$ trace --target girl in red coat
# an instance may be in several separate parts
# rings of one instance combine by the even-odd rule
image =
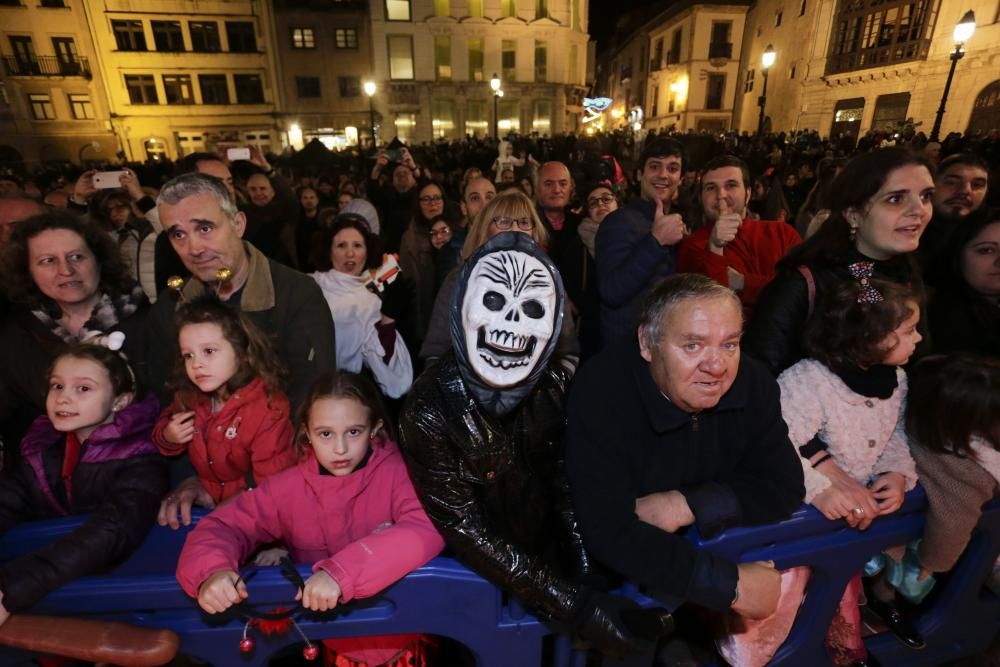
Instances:
[[[176,318],[180,353],[175,371],[175,400],[161,414],[153,432],[153,441],[163,455],[176,456],[187,452],[200,482],[210,499],[203,497],[202,503],[212,507],[226,501],[265,478],[295,464],[293,448],[294,431],[289,418],[289,402],[281,388],[282,369],[272,346],[266,336],[241,313],[211,296],[185,304],[178,310]],[[161,506],[160,524],[165,525],[169,521],[165,514],[170,497]]]
[[[248,590],[236,570],[261,543],[282,540],[297,563],[313,563],[312,573],[297,596],[306,609],[325,612],[351,600],[373,596],[438,554],[445,545],[417,498],[401,454],[387,432],[381,399],[372,382],[356,374],[332,371],[320,377],[309,392],[300,415],[300,434],[297,445],[302,452],[301,462],[205,517],[188,537],[179,560],[177,577],[184,590],[208,613],[219,613],[248,598]],[[326,665],[424,665],[424,644],[419,634],[327,640]]]

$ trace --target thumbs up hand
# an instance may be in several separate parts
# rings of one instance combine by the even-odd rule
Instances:
[[[709,241],[710,250],[721,255],[725,245],[735,239],[742,223],[742,214],[733,211],[727,199],[720,197],[719,202],[719,215],[714,225]]]
[[[661,246],[673,246],[690,233],[680,214],[669,214],[669,204],[665,201],[657,201],[653,224],[652,233]]]

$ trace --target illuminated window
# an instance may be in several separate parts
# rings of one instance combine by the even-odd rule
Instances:
[[[469,74],[471,81],[485,81],[484,70],[484,45],[483,38],[468,38]]]
[[[389,63],[390,79],[401,80],[414,80],[413,55],[413,47],[412,36],[408,35],[387,35]]]
[[[483,0],[468,0],[468,6],[469,16],[474,17],[483,17],[484,13]]]
[[[516,71],[516,42],[513,40],[502,40],[502,57],[501,61],[502,69],[502,80],[512,82],[517,80]]]
[[[29,94],[28,97],[33,116],[35,120],[54,120],[56,117],[50,96],[47,94]]]
[[[548,0],[535,0],[536,8],[536,18],[547,18],[549,15]]]
[[[435,36],[434,41],[434,54],[436,78],[442,81],[447,81],[451,80],[452,73],[451,60],[451,41],[449,36]]]
[[[293,28],[291,32],[292,36],[292,46],[296,49],[311,49],[315,48],[314,31],[310,28]]]
[[[452,138],[456,136],[455,109],[455,101],[451,98],[435,98],[432,102],[432,125],[434,138]]]
[[[92,104],[91,99],[89,94],[69,94],[68,99],[72,114],[74,119],[81,120],[91,120],[95,118],[94,110]]]
[[[834,21],[826,70],[827,74],[870,68],[900,62],[925,58],[928,52],[932,27],[933,6],[930,0],[855,0],[848,3],[840,3]]]
[[[358,45],[357,38],[357,29],[335,29],[335,45],[337,49],[356,49]]]
[[[450,16],[450,0],[433,0],[434,12],[435,16],[443,17]]]
[[[164,89],[166,103],[172,105],[185,105],[194,103],[192,83],[190,75],[163,75],[162,78]]]
[[[509,100],[505,98],[499,102],[498,109],[499,117],[498,128],[502,135],[511,132],[520,133],[520,104],[518,100]]]
[[[410,0],[386,0],[386,16],[388,21],[411,21],[411,15]]]
[[[408,142],[412,138],[416,124],[415,120],[416,116],[412,113],[397,113],[394,122],[395,135],[403,142]]]
[[[501,0],[501,14],[504,18],[517,16],[516,0]]]
[[[465,133],[482,137],[488,136],[489,130],[489,121],[487,107],[487,101],[473,99],[468,101],[468,108],[466,116]]]
[[[535,41],[535,63],[534,80],[537,82],[543,82],[547,81],[547,44],[542,41]]]
[[[551,134],[552,101],[548,99],[539,99],[534,101],[533,110],[532,131],[543,135]]]

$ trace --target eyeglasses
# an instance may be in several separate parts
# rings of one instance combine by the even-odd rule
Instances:
[[[427,195],[423,196],[420,196],[419,199],[420,202],[438,202],[443,200],[443,197],[440,195]]]
[[[595,207],[602,204],[605,205],[609,205],[616,200],[612,195],[603,195],[603,196],[591,198],[587,200],[588,207]]]
[[[502,217],[494,217],[492,222],[499,230],[504,231],[510,230],[516,224],[519,230],[524,231],[529,231],[533,229],[535,224],[533,219],[529,218],[514,219]]]
[[[443,228],[434,230],[430,230],[429,234],[431,237],[444,236],[451,236],[451,231],[450,227],[445,227]]]

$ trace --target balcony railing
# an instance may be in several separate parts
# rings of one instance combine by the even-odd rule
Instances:
[[[729,42],[712,42],[709,47],[709,59],[731,59],[733,45]]]
[[[29,58],[14,56],[3,56],[7,76],[82,76],[89,79],[91,75],[88,59],[84,57],[75,56],[71,59],[65,59],[54,56],[34,56]]]

